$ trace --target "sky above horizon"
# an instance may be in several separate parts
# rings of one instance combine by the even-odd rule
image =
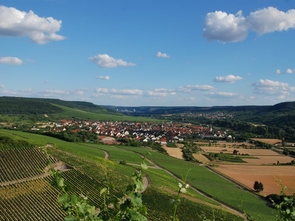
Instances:
[[[18,0],[0,0],[0,96],[51,98],[73,101],[88,101],[98,105],[135,106],[180,106],[271,105],[282,102],[295,100],[295,0],[258,0],[252,1],[208,0],[204,1],[188,0]]]

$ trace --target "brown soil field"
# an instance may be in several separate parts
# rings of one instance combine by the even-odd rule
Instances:
[[[162,145],[162,146],[167,152],[170,156],[180,159],[183,159],[183,155],[182,152],[180,148],[175,148],[167,147],[166,145]]]
[[[226,147],[228,148],[221,147],[217,147],[211,146],[212,147],[207,146],[203,146],[201,147],[203,151],[208,152],[221,153],[219,152],[228,153],[233,153],[233,149],[234,151],[235,149],[239,151],[238,153],[243,154],[248,154],[251,156],[261,156],[259,155],[266,156],[281,156],[280,154],[272,150],[268,149],[253,149],[235,148]]]
[[[277,162],[282,163],[288,163],[295,159],[294,158],[287,156],[282,155],[278,155],[276,156],[254,156],[258,158],[256,159],[244,158],[242,159],[248,163],[248,164],[261,165],[268,165],[277,164]]]
[[[242,145],[246,145],[247,147],[251,147],[251,145],[254,149],[255,145],[247,142],[218,142],[216,143],[211,143],[211,146],[218,147],[230,147],[228,148],[235,147],[242,147]],[[195,142],[196,145],[203,146],[208,146],[209,144],[209,142]]]
[[[255,181],[263,182],[264,189],[261,193],[261,195],[266,196],[274,193],[279,194],[282,188],[280,183],[288,188],[284,192],[289,195],[295,193],[295,166],[263,166],[247,165],[249,166],[233,164],[229,165],[218,165],[220,166],[213,168],[217,171],[229,177],[246,186],[251,189],[253,189],[253,185]],[[275,181],[279,180],[280,182]]]
[[[275,139],[261,138],[251,138],[251,140],[262,142],[268,144],[273,144],[280,143],[283,141],[279,139]]]
[[[210,160],[206,157],[201,154],[193,154],[193,157],[198,161],[202,163],[206,164],[210,163]]]

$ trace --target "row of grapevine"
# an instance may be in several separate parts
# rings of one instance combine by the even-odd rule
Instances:
[[[65,213],[57,202],[57,199],[59,194],[58,190],[53,187],[50,183],[50,177],[47,177],[15,184],[0,187],[0,220],[2,221],[17,220],[21,221],[34,220],[42,220],[55,221],[64,220]]]
[[[62,174],[64,178],[66,183],[71,187],[71,192],[77,195],[81,194],[88,197],[88,200],[90,204],[95,206],[96,207],[101,207],[103,202],[103,200],[100,194],[100,190],[105,186],[85,174],[82,173],[76,170],[68,170],[70,171],[66,171]]]
[[[13,181],[36,176],[40,175],[44,173],[44,168],[48,165],[48,161],[57,162],[57,160],[53,158],[48,158],[46,154],[39,150],[35,148],[13,148],[15,149],[0,150],[0,184],[6,182]]]

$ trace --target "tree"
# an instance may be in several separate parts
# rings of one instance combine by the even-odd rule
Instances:
[[[253,187],[255,191],[259,192],[263,191],[264,188],[262,183],[257,181],[256,182],[255,180],[254,185]]]

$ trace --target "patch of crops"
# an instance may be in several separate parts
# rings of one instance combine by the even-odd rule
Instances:
[[[179,207],[177,213],[181,221],[202,221],[207,220],[222,221],[226,220],[231,221],[241,221],[244,219],[236,215],[230,213],[224,210],[206,206],[206,205],[199,203],[194,203],[186,199],[182,199],[182,202]],[[147,204],[149,214],[153,217],[152,221],[167,221],[171,220],[168,214],[173,214],[173,208],[171,202],[175,196],[172,195],[162,194],[152,189],[148,189],[146,193],[143,194],[143,199]]]

